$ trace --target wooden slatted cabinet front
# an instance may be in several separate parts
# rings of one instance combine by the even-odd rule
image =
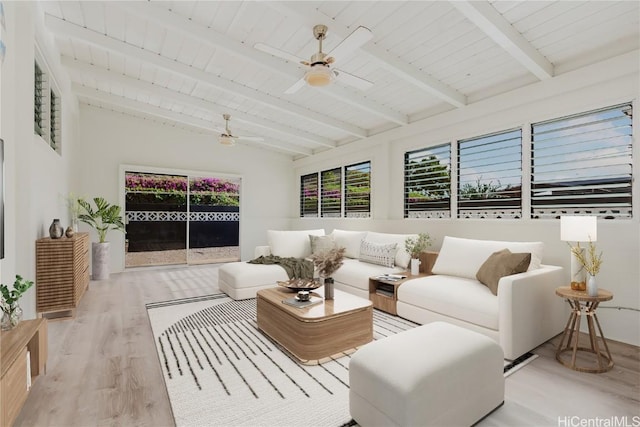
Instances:
[[[89,233],[76,233],[73,237],[69,238],[64,237],[59,239],[44,238],[36,240],[36,311],[44,317],[53,318],[64,316],[75,316],[75,311],[82,296],[88,287],[89,283]]]

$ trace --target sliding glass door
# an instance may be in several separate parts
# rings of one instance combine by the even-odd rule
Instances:
[[[239,260],[239,200],[240,180],[205,176],[199,177],[184,175],[127,171],[125,175],[126,250],[125,267],[132,267],[175,264],[193,264],[226,262]]]

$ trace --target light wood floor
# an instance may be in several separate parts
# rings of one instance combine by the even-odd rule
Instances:
[[[109,281],[92,282],[80,305],[75,319],[49,322],[49,355],[46,374],[36,379],[28,399],[15,426],[173,426],[173,420],[144,304],[217,292],[217,267],[195,266],[190,267],[136,270],[112,275]],[[583,419],[627,420],[625,426],[640,424],[640,348],[614,342],[609,343],[616,364],[611,371],[603,374],[587,374],[569,370],[558,363],[553,356],[557,338],[535,350],[540,357],[506,379],[505,404],[480,423],[481,426],[579,426]]]

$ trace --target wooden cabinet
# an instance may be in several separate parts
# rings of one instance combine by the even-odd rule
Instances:
[[[36,311],[46,317],[58,317],[60,313],[66,311],[69,315],[74,316],[76,307],[89,284],[89,233],[77,233],[71,238],[62,238],[58,239],[44,238],[36,240]]]
[[[1,368],[0,387],[0,426],[11,426],[18,415],[28,395],[29,387],[33,379],[45,371],[47,356],[47,322],[43,319],[21,321],[17,327],[9,331],[1,331],[0,336],[0,364]]]

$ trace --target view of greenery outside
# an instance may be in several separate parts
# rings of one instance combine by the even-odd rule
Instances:
[[[450,143],[434,147],[405,153],[405,173],[404,178],[405,196],[405,202],[404,217],[410,217],[412,212],[441,211],[450,211],[450,188],[451,184],[450,167]]]
[[[342,184],[342,167],[324,171],[321,174],[321,217],[340,217],[341,213],[342,197],[342,192],[341,188]]]
[[[316,173],[301,176],[301,184],[300,217],[318,217],[318,174]]]
[[[129,173],[126,176],[126,201],[133,203],[153,203],[172,204],[181,206],[187,204],[187,181],[184,177],[165,175]],[[204,177],[206,178],[190,178],[189,183],[189,190],[192,204],[223,206],[239,206],[239,185],[227,180],[216,178]]]
[[[371,173],[371,162],[362,163],[345,167],[345,214],[347,217],[352,216],[362,216],[367,217],[370,215]]]
[[[458,206],[461,211],[468,211],[462,215],[467,218],[469,210],[496,211],[495,215],[503,215],[502,211],[509,211],[512,216],[521,217],[522,148],[522,129],[514,129],[493,134],[458,141]]]

